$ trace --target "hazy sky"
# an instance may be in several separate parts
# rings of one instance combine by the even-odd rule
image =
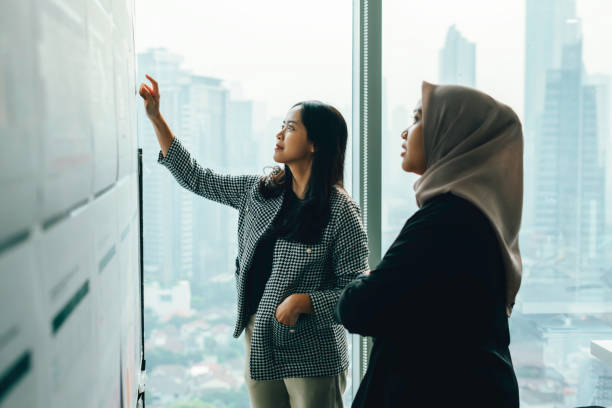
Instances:
[[[465,0],[459,1],[439,0],[417,1],[383,1],[383,74],[387,77],[390,109],[400,103],[403,95],[408,95],[414,100],[420,88],[420,79],[436,82],[438,78],[438,53],[444,42],[448,27],[454,24],[468,40],[476,43],[476,65],[477,87],[509,104],[521,115],[523,110],[525,22],[525,0]],[[598,72],[612,74],[612,54],[601,51],[610,49],[609,40],[612,36],[609,22],[612,17],[612,0],[586,0],[577,2],[578,15],[583,18],[584,58],[589,73]],[[413,105],[413,100],[407,100],[408,105]]]
[[[240,82],[244,89],[244,97],[267,102],[270,116],[283,116],[293,103],[303,99],[319,99],[340,106],[351,104],[352,34],[352,5],[350,1],[310,0],[306,1],[280,0],[257,2],[252,1],[152,0],[136,0],[136,47],[138,52],[150,47],[164,47],[184,55],[186,64],[197,73]]]
[[[136,0],[136,47],[138,52],[150,47],[165,47],[185,56],[185,65],[197,73],[226,79],[233,88],[237,81],[242,85],[245,98],[267,102],[269,115],[282,116],[289,106],[298,100],[313,98],[325,100],[342,108],[351,104],[352,22],[352,0],[281,0],[255,1],[149,0]],[[449,26],[454,23],[465,37],[477,45],[477,86],[512,106],[522,116],[524,81],[524,0],[431,0],[425,1],[383,0],[383,75],[386,79],[390,113],[399,103],[411,107],[419,96],[420,81],[424,79],[436,82],[438,78],[438,54]],[[612,55],[610,51],[612,0],[578,0],[578,15],[583,19],[584,57],[588,72],[612,74]]]

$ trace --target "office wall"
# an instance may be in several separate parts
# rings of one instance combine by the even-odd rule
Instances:
[[[139,223],[136,124],[136,105],[133,35],[133,5],[131,0],[3,0],[0,4],[0,407],[136,407],[141,355]]]

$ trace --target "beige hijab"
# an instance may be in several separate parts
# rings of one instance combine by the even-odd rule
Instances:
[[[522,126],[517,116],[511,108],[474,89],[458,86],[439,86],[422,82],[423,132],[427,169],[414,185],[419,208],[429,199],[442,193],[451,192],[468,200],[481,209],[490,220],[498,236],[506,272],[506,310],[509,318],[521,281],[522,264],[518,238],[522,213],[523,187],[523,143]]]

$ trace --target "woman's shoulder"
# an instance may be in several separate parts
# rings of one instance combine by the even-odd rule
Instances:
[[[352,198],[350,194],[341,186],[334,186],[330,193],[330,207],[332,214],[336,212],[340,213],[349,211],[352,212],[356,212],[360,215],[360,208],[356,201]]]
[[[478,234],[482,234],[483,230],[491,228],[488,219],[478,206],[469,200],[451,192],[436,196],[431,199],[408,220],[406,227],[427,225],[432,230],[439,229],[446,232],[455,229],[466,233],[471,231]]]
[[[272,186],[272,179],[273,173],[269,174],[252,174],[248,175],[250,186],[251,193],[258,199],[264,201],[268,199],[275,197],[280,194],[274,194],[274,189]]]

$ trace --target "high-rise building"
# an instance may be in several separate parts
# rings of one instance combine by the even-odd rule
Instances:
[[[606,170],[605,181],[606,179],[606,203],[612,203],[612,124],[610,120],[610,116],[612,112],[612,76],[604,74],[595,74],[588,76],[587,80],[588,84],[593,85],[596,90],[596,96],[597,118],[598,123],[597,127],[599,151],[598,154],[598,161]],[[608,204],[605,216],[608,233],[612,233],[612,209]]]
[[[188,85],[185,87],[181,106],[185,116],[184,129],[193,135],[193,149],[189,151],[202,167],[209,168],[218,173],[236,174],[232,167],[237,161],[232,150],[238,141],[233,140],[229,133],[230,120],[229,115],[229,92],[221,79],[190,74]],[[194,254],[193,281],[201,285],[217,275],[233,276],[234,258],[236,254],[235,229],[235,210],[195,195],[189,192],[193,205],[193,240]]]
[[[235,249],[233,221],[235,215],[232,210],[198,196],[180,186],[168,171],[157,163],[158,141],[150,124],[141,114],[145,173],[144,180],[144,212],[145,238],[144,259],[147,275],[167,285],[178,280],[187,279],[195,283],[202,283],[219,274],[231,274]],[[242,142],[228,138],[228,118],[229,92],[220,79],[190,74],[181,67],[181,58],[163,49],[153,49],[139,55],[139,76],[143,79],[146,72],[160,81],[162,95],[161,110],[170,127],[197,162],[220,173],[231,172],[232,164],[241,161],[235,159],[232,150]],[[246,128],[245,118],[241,117],[237,119]]]
[[[535,136],[539,129],[538,120],[542,117],[546,87],[546,76],[549,69],[560,69],[563,44],[567,41],[567,21],[576,18],[576,11],[575,0],[526,0],[525,51],[525,76],[523,125],[524,135],[524,153],[525,176],[524,188],[526,197],[524,211],[523,232],[530,232],[534,218],[535,188],[534,180],[535,168]]]
[[[549,69],[559,69],[561,65],[562,49],[568,34],[566,21],[576,19],[576,11],[575,0],[526,0],[525,64],[524,120],[523,125],[526,135],[531,137],[538,128],[536,121],[543,111],[546,86],[546,76]]]
[[[578,22],[568,21],[567,28],[573,32],[563,47],[560,68],[547,70],[544,103],[535,145],[535,214],[533,228],[538,237],[538,247],[543,249],[538,258],[543,269],[550,267],[556,271],[557,288],[564,298],[551,294],[550,299],[539,299],[545,302],[556,302],[569,301],[578,303],[604,301],[607,291],[602,286],[602,276],[605,265],[602,244],[605,238],[604,222],[605,194],[605,169],[599,157],[597,87],[586,82],[582,56],[582,39],[575,35]],[[538,269],[532,272],[537,277]],[[571,297],[565,298],[569,291]]]
[[[174,239],[181,241],[180,225],[185,225],[181,217],[190,217],[192,212],[188,202],[175,185],[171,175],[157,163],[157,157],[160,150],[156,135],[144,112],[139,113],[139,123],[143,152],[143,229],[145,243],[143,260],[146,275],[161,282],[166,287],[183,275],[191,272],[184,269],[187,265],[180,263],[184,259],[173,244]],[[179,129],[181,111],[178,103],[181,90],[181,82],[184,82],[184,74],[180,68],[182,58],[163,49],[152,49],[138,55],[138,77],[140,81],[146,82],[144,75],[148,74],[161,81],[162,103],[162,110],[164,117],[172,129]],[[189,135],[181,135],[181,140],[189,143]],[[188,251],[188,246],[179,250]],[[185,215],[180,214],[185,210]]]
[[[468,41],[457,29],[453,24],[448,30],[444,46],[439,53],[439,82],[442,84],[453,84],[474,87],[476,86],[476,47],[475,43]]]
[[[259,144],[254,137],[254,105],[253,101],[247,100],[230,100],[228,104],[228,122],[227,126],[228,132],[227,143],[232,154],[232,163],[234,168],[239,167],[240,163],[252,163],[254,162],[261,163]],[[266,146],[268,147],[274,143],[271,135],[269,143]]]
[[[606,130],[607,105],[605,81],[589,76],[584,63],[581,25],[576,13],[575,0],[526,0],[525,111],[523,123],[525,143],[525,204],[521,243],[524,267],[524,281],[517,299],[517,313],[513,315],[512,347],[518,375],[528,367],[541,367],[538,381],[547,380],[549,389],[557,387],[556,398],[560,405],[582,405],[578,401],[593,402],[599,386],[592,380],[606,373],[590,373],[588,354],[577,351],[587,349],[593,338],[607,338],[612,328],[599,314],[612,311],[612,295],[608,277],[605,244],[605,165],[602,141]],[[524,393],[521,406],[533,406]],[[561,395],[562,389],[575,391]]]

